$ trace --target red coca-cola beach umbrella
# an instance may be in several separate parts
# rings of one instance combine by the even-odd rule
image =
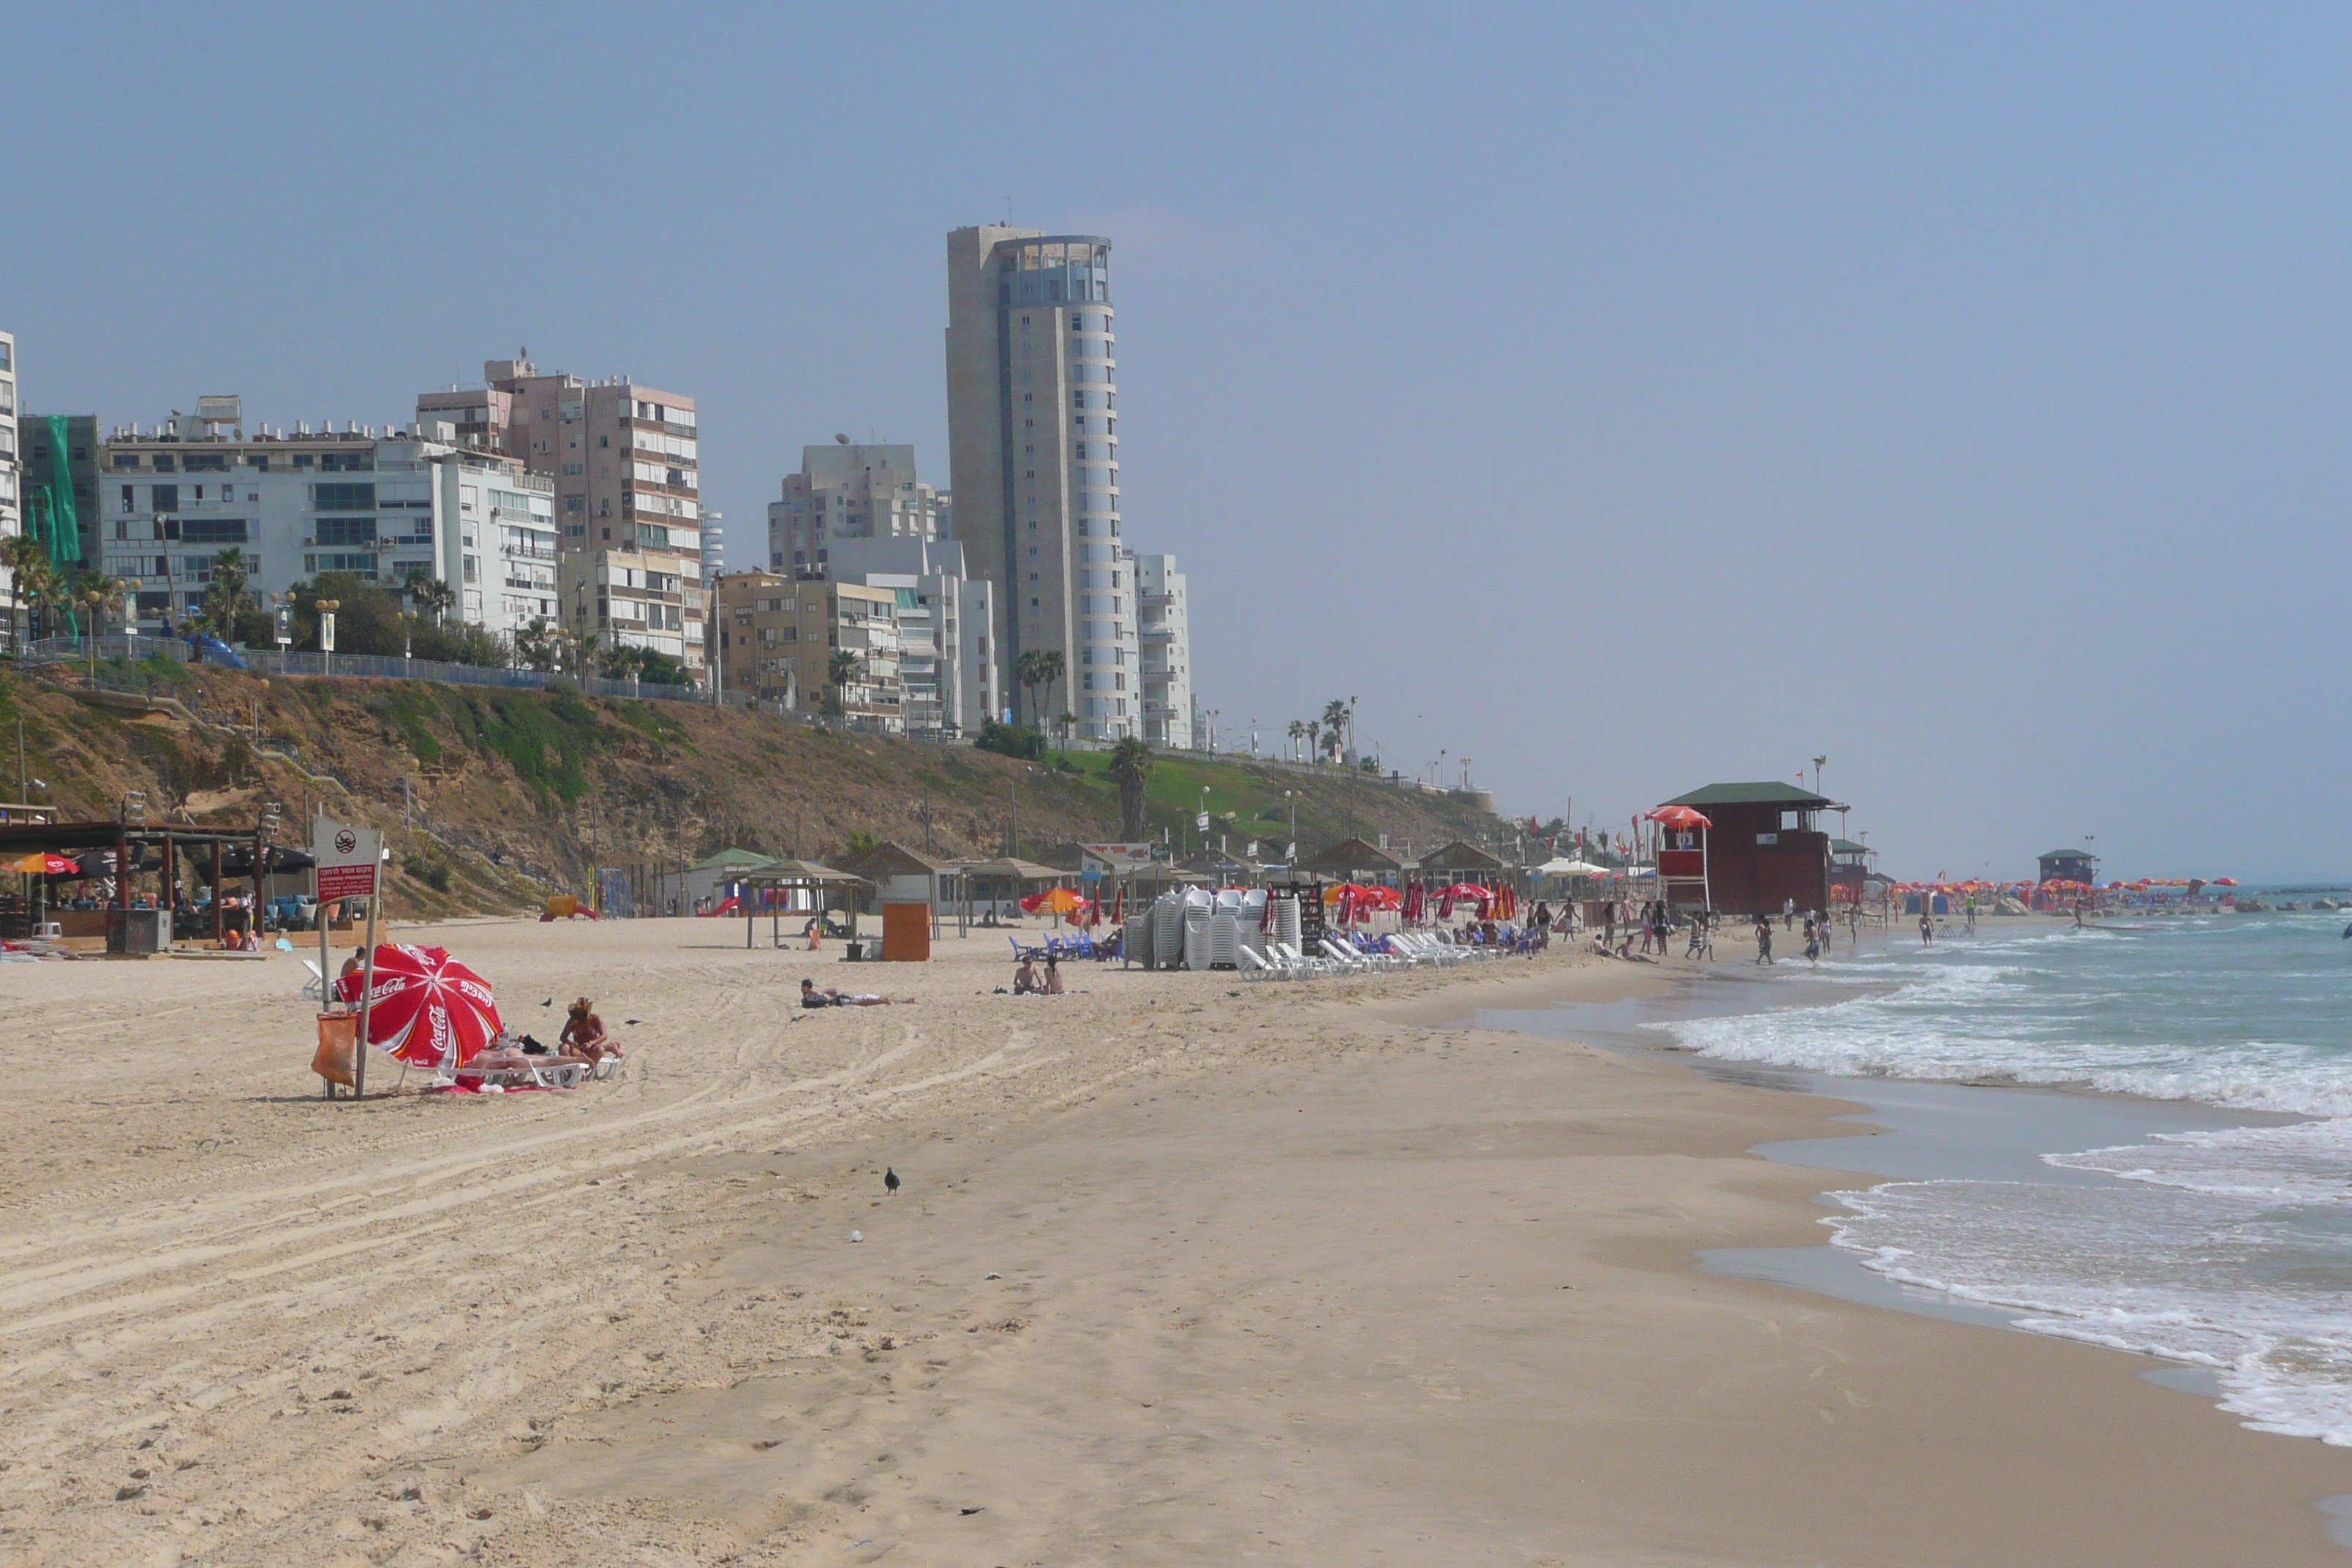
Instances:
[[[368,1003],[368,1042],[415,1066],[452,1068],[464,1065],[488,1044],[503,1027],[489,984],[443,948],[386,943],[375,947],[373,982]],[[347,1004],[358,1004],[362,993],[362,974],[356,972],[337,981],[337,995]]]

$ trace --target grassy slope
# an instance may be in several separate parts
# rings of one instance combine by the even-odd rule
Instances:
[[[1040,766],[961,748],[835,734],[733,710],[407,682],[261,679],[231,671],[129,668],[203,715],[248,727],[257,714],[268,743],[293,747],[311,773],[334,776],[348,793],[317,783],[216,727],[86,707],[56,684],[0,672],[0,748],[13,747],[16,718],[25,719],[29,771],[50,781],[49,797],[74,816],[111,818],[127,790],[147,791],[152,817],[251,823],[264,799],[282,801],[292,830],[308,803],[388,831],[394,848],[394,910],[425,914],[532,907],[550,888],[580,889],[593,864],[680,864],[725,846],[838,858],[854,832],[923,846],[927,836],[940,855],[1000,853],[1017,805],[1021,851],[1031,856],[1068,838],[1116,838],[1122,825],[1102,753],[1075,752]],[[1310,777],[1235,760],[1160,759],[1150,789],[1151,826],[1182,840],[1208,784],[1208,805],[1237,851],[1253,837],[1277,845],[1289,834],[1284,789],[1297,790],[1303,854],[1353,831],[1410,839],[1418,848],[1496,825],[1448,798],[1399,791],[1327,769]]]

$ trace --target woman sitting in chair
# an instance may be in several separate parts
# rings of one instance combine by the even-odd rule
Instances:
[[[590,998],[579,997],[568,1008],[568,1021],[560,1037],[559,1047],[561,1055],[583,1058],[593,1063],[601,1061],[607,1055],[618,1058],[625,1055],[607,1034],[600,1017],[593,1012]]]

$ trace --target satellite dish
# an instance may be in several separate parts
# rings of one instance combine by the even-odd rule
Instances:
[[[835,438],[838,444],[850,445],[851,437],[845,433],[836,433]]]

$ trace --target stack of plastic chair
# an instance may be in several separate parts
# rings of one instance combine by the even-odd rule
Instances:
[[[1128,960],[1146,969],[1157,968],[1157,950],[1153,936],[1153,904],[1137,907],[1131,905],[1121,927],[1121,951]]]
[[[1164,969],[1179,967],[1182,953],[1184,895],[1172,890],[1160,899],[1153,907],[1153,942],[1159,967]]]
[[[1182,911],[1184,966],[1189,970],[1201,971],[1209,967],[1208,925],[1213,904],[1211,895],[1202,890],[1195,890],[1186,895]]]
[[[1263,960],[1266,955],[1269,937],[1265,929],[1265,915],[1267,894],[1264,889],[1252,889],[1244,893],[1238,915],[1238,945]]]
[[[1216,969],[1235,969],[1239,967],[1240,923],[1240,901],[1237,895],[1229,900],[1222,894],[1212,910],[1207,930],[1208,943],[1207,952],[1209,967]]]
[[[1276,900],[1276,941],[1296,949],[1303,938],[1303,925],[1298,898],[1294,895]]]

